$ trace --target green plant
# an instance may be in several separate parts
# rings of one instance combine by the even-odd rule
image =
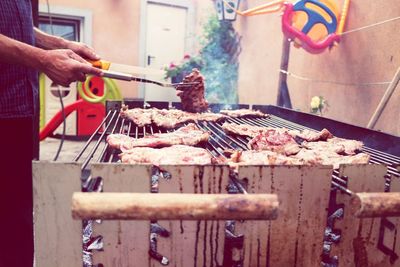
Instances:
[[[180,63],[176,64],[172,62],[171,62],[169,66],[164,67],[165,74],[164,78],[166,79],[171,78],[173,79],[177,77],[181,78],[185,75],[191,72],[193,68],[196,68],[200,70],[203,66],[203,63],[201,57],[197,55],[192,57],[190,55],[186,54]]]
[[[327,110],[329,106],[328,102],[321,96],[314,96],[311,100],[310,106],[311,108],[311,113],[316,114],[318,114],[322,116],[323,111],[327,111]]]
[[[216,15],[211,15],[204,26],[204,35],[201,43],[203,47],[201,50],[200,54],[204,64],[202,71],[203,74],[206,79],[206,97],[209,102],[231,104],[238,102],[237,84],[238,74],[238,67],[237,58],[240,51],[240,39],[234,29],[231,22],[227,21],[219,21]]]

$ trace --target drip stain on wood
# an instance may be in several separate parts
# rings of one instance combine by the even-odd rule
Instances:
[[[360,219],[357,237],[353,240],[354,261],[355,267],[364,267],[368,266],[368,258],[366,246],[367,246],[366,241],[362,236],[363,220],[364,219]]]
[[[295,252],[295,259],[294,266],[297,266],[298,254],[299,233],[300,229],[301,219],[302,208],[303,194],[303,189],[304,177],[302,172],[300,180],[301,179],[299,191],[299,200],[298,207],[297,222],[296,233]]]
[[[199,221],[197,221],[196,235],[195,238],[195,246],[194,251],[195,249],[194,253],[195,251],[194,260],[194,267],[197,267],[198,250],[199,235],[200,231],[200,226],[201,222]]]
[[[204,229],[203,246],[203,267],[207,267],[209,266],[206,266],[207,260],[207,252],[206,254],[207,250],[207,227],[208,221],[204,221]]]
[[[214,221],[212,221],[211,222],[210,233],[209,237],[210,253],[210,263],[211,263],[210,267],[214,267],[214,257],[213,240],[213,235]],[[215,221],[218,224],[220,222],[216,221]]]

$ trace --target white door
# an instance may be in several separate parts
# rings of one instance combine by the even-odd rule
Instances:
[[[178,7],[152,3],[147,3],[146,44],[146,63],[149,68],[161,69],[165,66],[170,64],[171,61],[178,62],[183,58],[185,51],[185,44],[187,9]],[[153,85],[145,85],[144,95],[145,101],[179,101],[179,99],[176,95],[176,91],[172,88],[165,88]],[[164,76],[159,76],[158,79],[163,80]]]

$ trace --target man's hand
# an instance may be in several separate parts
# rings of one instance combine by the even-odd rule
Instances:
[[[41,70],[54,82],[62,86],[68,87],[71,82],[78,81],[84,82],[86,79],[86,74],[90,74],[100,76],[102,75],[102,71],[94,67],[80,56],[71,50],[69,49],[59,49],[55,50],[51,50],[45,51],[42,55],[40,60],[41,64]],[[89,53],[86,48],[82,50],[86,51],[81,53]],[[94,53],[90,59],[95,59]],[[88,57],[87,55],[84,57]]]
[[[74,52],[80,56],[85,59],[94,60],[99,60],[100,58],[95,52],[93,48],[83,43],[68,41],[65,48],[72,50]]]

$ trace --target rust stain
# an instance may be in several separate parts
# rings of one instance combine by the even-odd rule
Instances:
[[[272,167],[270,168],[271,182],[271,192],[272,194],[275,193],[275,189],[274,178],[274,168]]]
[[[122,232],[121,225],[121,221],[118,221],[118,225],[117,234],[118,232],[117,237],[117,244],[120,245],[122,244],[121,239]]]
[[[362,236],[362,228],[363,220],[361,219],[359,224],[358,233],[356,238],[354,238],[352,243],[353,245],[354,257],[354,261],[355,267],[368,267],[368,256],[366,246],[367,246],[367,242]]]
[[[212,180],[210,176],[211,175],[206,175],[207,183],[208,186],[207,193],[210,194],[212,193]]]
[[[194,251],[195,249],[194,262],[194,267],[197,267],[198,251],[198,247],[199,237],[200,227],[201,221],[197,221],[197,225],[195,241],[195,246]]]
[[[193,173],[193,179],[194,193],[197,194],[198,192],[198,186],[197,177],[197,173],[194,168]]]
[[[200,191],[203,195],[204,191],[204,185],[203,181],[204,175],[204,168],[203,166],[199,168],[199,177],[200,187]]]
[[[211,168],[213,168],[212,179],[212,193],[217,193],[216,190],[216,172],[215,174],[216,169],[215,165]]]
[[[218,193],[222,193],[222,178],[224,173],[224,169],[222,168],[221,168],[220,175],[219,174],[218,189]]]
[[[179,189],[180,193],[183,193],[183,186],[182,173],[181,168],[178,168],[178,177]]]
[[[205,226],[204,227],[203,247],[203,267],[208,267],[206,266],[207,260],[207,231],[208,225],[207,227],[208,221],[204,221]]]
[[[299,253],[298,252],[299,246],[298,248],[299,242],[299,236],[301,221],[302,206],[303,196],[304,177],[303,171],[301,174],[301,178],[299,192],[299,200],[298,207],[297,222],[296,233],[295,252],[295,261],[294,266],[297,266]]]
[[[214,222],[216,221],[211,221],[211,225],[209,238],[210,254],[210,263],[211,263],[210,267],[214,267],[214,256],[213,239]],[[218,221],[215,222],[218,223]]]
[[[219,250],[218,252],[219,246],[219,236],[220,226],[220,222],[218,221],[216,221],[217,225],[215,241],[215,251],[214,256],[213,258],[216,264],[216,266],[221,266],[218,261],[218,254]]]

